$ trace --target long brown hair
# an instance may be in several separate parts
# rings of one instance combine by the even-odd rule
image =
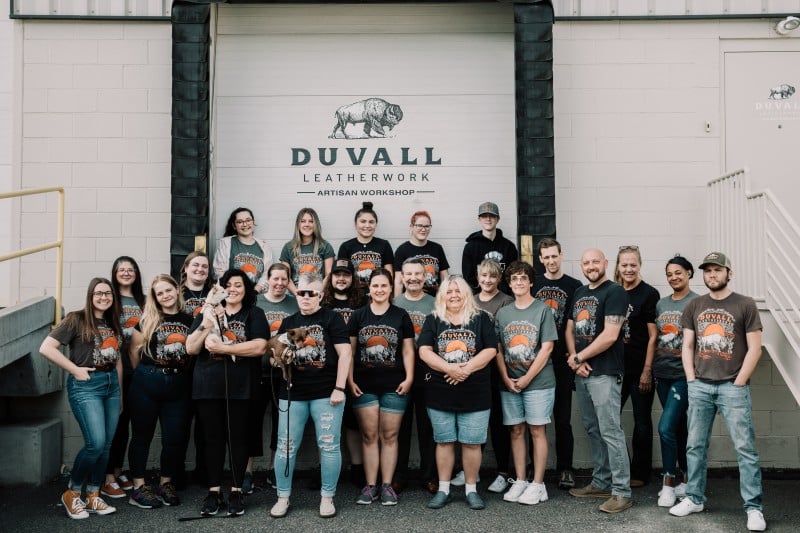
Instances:
[[[71,328],[79,332],[82,341],[88,343],[93,343],[95,338],[100,335],[98,325],[98,318],[95,317],[93,299],[96,287],[100,284],[104,284],[108,285],[112,293],[112,305],[103,314],[102,319],[105,323],[117,336],[121,336],[122,332],[119,321],[119,316],[116,310],[116,295],[111,281],[105,278],[96,277],[91,280],[87,289],[85,305],[82,310],[70,312],[65,318],[64,322]]]

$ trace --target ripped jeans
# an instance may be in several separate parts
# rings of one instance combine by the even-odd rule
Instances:
[[[279,400],[278,440],[274,464],[278,497],[287,497],[291,496],[292,480],[298,450],[301,445],[306,423],[310,415],[313,422],[320,456],[321,478],[321,489],[320,493],[322,497],[334,497],[342,463],[340,444],[341,425],[344,408],[344,403],[331,407],[329,396],[321,399],[300,401],[293,400],[287,413],[288,401],[283,399]],[[288,477],[286,473],[287,448],[287,439],[289,464]],[[287,437],[287,422],[291,432]]]

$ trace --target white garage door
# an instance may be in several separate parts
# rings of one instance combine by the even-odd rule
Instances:
[[[431,239],[444,245],[453,272],[459,272],[465,235],[477,230],[477,205],[488,199],[500,204],[502,229],[512,240],[516,234],[514,55],[512,6],[507,4],[407,5],[218,6],[213,81],[213,196],[212,237],[219,237],[229,212],[239,204],[252,208],[258,223],[257,235],[269,241],[276,255],[292,235],[295,216],[300,207],[311,206],[320,214],[326,239],[337,249],[341,242],[354,236],[353,216],[364,200],[372,201],[379,216],[378,236],[389,239],[394,248],[409,238],[409,216],[416,210],[429,210],[434,221]]]

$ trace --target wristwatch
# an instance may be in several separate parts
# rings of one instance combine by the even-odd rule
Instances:
[[[573,358],[573,362],[577,365],[579,365],[582,363],[578,355],[576,353]]]
[[[197,329],[202,332],[203,330],[204,332],[207,328],[201,323],[198,327]]]

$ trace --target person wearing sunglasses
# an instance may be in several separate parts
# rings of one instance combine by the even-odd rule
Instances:
[[[292,365],[292,384],[290,389],[282,380],[279,395],[278,441],[274,467],[276,475],[278,501],[271,507],[270,516],[277,518],[285,516],[289,510],[293,475],[297,453],[301,446],[306,422],[310,417],[315,428],[321,465],[321,482],[319,515],[324,518],[336,516],[336,509],[333,501],[341,468],[340,433],[345,397],[345,388],[352,358],[349,334],[343,319],[338,313],[321,307],[323,283],[321,277],[315,273],[300,275],[296,294],[300,312],[283,319],[279,334],[295,328],[306,328],[308,335],[302,348],[296,350]]]
[[[434,297],[442,279],[446,277],[450,266],[448,262],[443,248],[440,244],[428,240],[432,226],[430,214],[423,210],[412,214],[410,222],[410,239],[399,246],[395,252],[394,261],[394,272],[400,273],[405,261],[412,258],[420,261],[425,269],[424,291]],[[399,296],[403,291],[402,276],[398,275],[395,280],[395,296]]]
[[[122,376],[121,350],[122,334],[111,282],[103,278],[93,278],[89,284],[84,309],[70,313],[44,340],[39,350],[44,357],[67,372],[67,397],[86,444],[78,453],[71,471],[67,489],[60,498],[69,518],[84,519],[89,517],[89,512],[100,515],[112,514],[117,510],[105,502],[100,494],[100,487],[103,482],[112,439],[118,422],[121,404],[120,383]],[[70,347],[68,357],[59,350],[62,344]],[[85,483],[86,500],[80,495]]]
[[[639,246],[620,246],[617,257],[614,278],[627,292],[629,301],[628,312],[622,328],[622,336],[625,358],[625,369],[621,395],[621,407],[624,407],[629,396],[632,402],[634,425],[631,447],[631,474],[630,487],[635,488],[640,487],[648,482],[651,474],[653,429],[651,413],[654,396],[652,368],[657,340],[656,315],[656,308],[660,295],[656,289],[642,280],[640,273],[642,262]]]
[[[270,248],[265,240],[255,237],[254,233],[256,224],[252,211],[245,207],[238,207],[231,212],[226,224],[223,238],[218,241],[213,263],[215,277],[218,281],[225,272],[231,269],[238,269],[244,272],[255,286],[255,290],[259,293],[264,292],[268,286],[267,269],[273,262],[273,255]]]

